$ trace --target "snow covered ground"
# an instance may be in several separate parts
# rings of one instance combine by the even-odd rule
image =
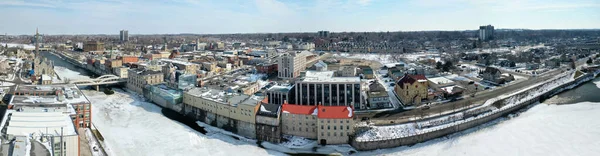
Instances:
[[[84,75],[83,75],[76,71],[71,70],[65,67],[59,66],[55,66],[54,68],[55,72],[59,75],[62,80],[68,79],[71,80],[88,79],[91,77]]]
[[[104,142],[108,148],[106,152],[110,155],[154,155],[158,156],[165,155],[173,156],[188,155],[277,155],[282,153],[265,150],[244,141],[240,141],[224,135],[216,135],[206,136],[176,121],[174,121],[162,115],[161,108],[155,105],[144,101],[138,97],[117,89],[114,95],[106,95],[100,92],[84,90],[84,93],[92,103],[93,122],[105,139]]]
[[[345,53],[341,53],[339,54],[335,54],[332,56],[337,57],[341,57],[358,59],[362,59],[380,62],[382,64],[396,63],[399,61],[395,61],[390,54],[355,54]]]
[[[12,47],[21,47],[28,50],[33,50],[35,49],[35,45],[30,44],[26,44],[10,43],[0,43],[0,45],[4,46],[8,46],[9,48]]]
[[[0,82],[0,86],[3,87],[8,86],[12,86],[16,84],[9,82]]]
[[[510,119],[506,118],[495,120],[494,122],[471,129],[448,137],[432,140],[409,147],[405,146],[394,148],[363,152],[360,152],[356,155],[417,155],[422,156],[445,155],[484,155],[488,156],[521,155],[543,155],[547,156],[562,155],[587,155],[591,156],[600,153],[600,148],[596,148],[600,145],[600,122],[595,121],[600,117],[600,103],[595,103],[586,102],[569,105],[553,105],[539,104],[520,114],[518,117]]]
[[[594,83],[596,84],[599,89],[600,87],[600,81],[595,81]]]

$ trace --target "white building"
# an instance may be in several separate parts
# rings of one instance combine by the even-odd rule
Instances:
[[[288,79],[295,78],[299,76],[301,71],[305,70],[306,66],[306,58],[307,54],[304,52],[292,52],[290,53],[286,53],[282,55],[278,58],[278,76],[279,78]]]
[[[361,85],[359,77],[333,77],[334,73],[333,71],[306,71],[306,77],[296,82],[294,88],[295,104],[302,105],[317,105],[320,103],[324,106],[353,106],[356,108],[365,108],[361,94]]]
[[[70,116],[61,112],[19,112],[11,110],[8,110],[2,121],[2,128],[7,130],[2,135],[6,136],[10,141],[14,138],[31,137],[35,140],[37,140],[45,144],[49,143],[50,148],[48,152],[54,155],[79,156],[79,139]],[[28,143],[32,146],[39,146],[39,144]],[[46,148],[44,147],[34,147],[37,148]]]

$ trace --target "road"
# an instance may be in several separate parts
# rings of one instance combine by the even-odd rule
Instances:
[[[463,100],[433,106],[427,110],[417,109],[405,111],[399,110],[390,112],[386,112],[375,114],[362,114],[358,117],[367,117],[371,118],[370,121],[378,125],[394,124],[422,120],[424,116],[438,115],[447,114],[459,111],[481,105],[487,100],[498,96],[504,94],[516,91],[528,87],[532,85],[549,79],[558,74],[562,72],[562,70],[554,70],[545,73],[545,74],[535,77],[533,77],[527,80],[514,83],[514,84],[499,88],[492,91],[484,91],[480,92],[474,97],[468,97]]]

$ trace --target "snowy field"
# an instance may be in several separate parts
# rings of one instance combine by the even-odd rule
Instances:
[[[65,67],[59,66],[55,66],[54,68],[55,72],[59,75],[61,79],[66,80],[64,79],[75,80],[84,79],[88,79],[91,77],[84,75],[83,75],[76,71],[71,70]]]
[[[387,54],[355,54],[345,53],[341,53],[339,54],[335,54],[332,56],[337,57],[341,57],[357,59],[363,59],[367,60],[381,62],[379,63],[383,64],[397,63],[399,61],[394,61],[394,60],[391,55]]]
[[[510,119],[506,118],[496,120],[492,123],[481,126],[444,138],[437,139],[418,144],[411,147],[404,146],[396,148],[386,149],[364,152],[359,152],[358,155],[416,155],[420,156],[449,155],[484,155],[488,156],[523,155],[545,155],[543,156],[565,155],[592,156],[600,153],[600,132],[600,122],[596,122],[600,115],[600,103],[594,103],[587,102],[568,105],[554,105],[538,104],[515,118]]]
[[[108,96],[103,93],[94,91],[84,90],[84,93],[92,103],[93,121],[94,124],[105,138],[105,143],[108,147],[107,153],[110,155],[151,155],[155,156],[206,155],[271,155],[282,155],[282,153],[265,150],[244,141],[240,141],[224,135],[218,134],[208,136],[200,133],[176,121],[171,120],[161,114],[161,108],[153,104],[144,101],[138,97],[132,95],[121,90],[116,90],[115,94]]]
[[[35,45],[30,44],[26,44],[10,43],[0,43],[0,45],[4,46],[8,46],[9,48],[14,47],[20,47],[28,50],[32,50],[35,49]]]

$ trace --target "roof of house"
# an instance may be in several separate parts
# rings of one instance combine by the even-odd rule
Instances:
[[[316,110],[317,106],[304,105],[300,105],[290,104],[284,103],[281,109],[283,113],[299,114],[306,115],[313,115],[315,112],[315,108]]]
[[[492,74],[501,73],[499,69],[492,67],[486,67],[486,68],[484,72],[485,73],[491,73]]]
[[[398,80],[397,84],[400,84],[400,86],[403,87],[403,85],[401,85],[402,84],[406,83],[413,84],[415,82],[419,81],[423,81],[423,80],[427,81],[427,78],[423,75],[416,75],[406,74],[406,75],[399,80]]]
[[[345,119],[352,118],[354,114],[353,111],[352,107],[348,106],[325,106],[319,105],[318,108],[318,115],[317,113],[318,118],[335,119]]]
[[[372,82],[374,83],[369,84],[368,88],[370,89],[368,90],[372,92],[377,91],[385,91],[385,89],[382,84],[377,82]]]

